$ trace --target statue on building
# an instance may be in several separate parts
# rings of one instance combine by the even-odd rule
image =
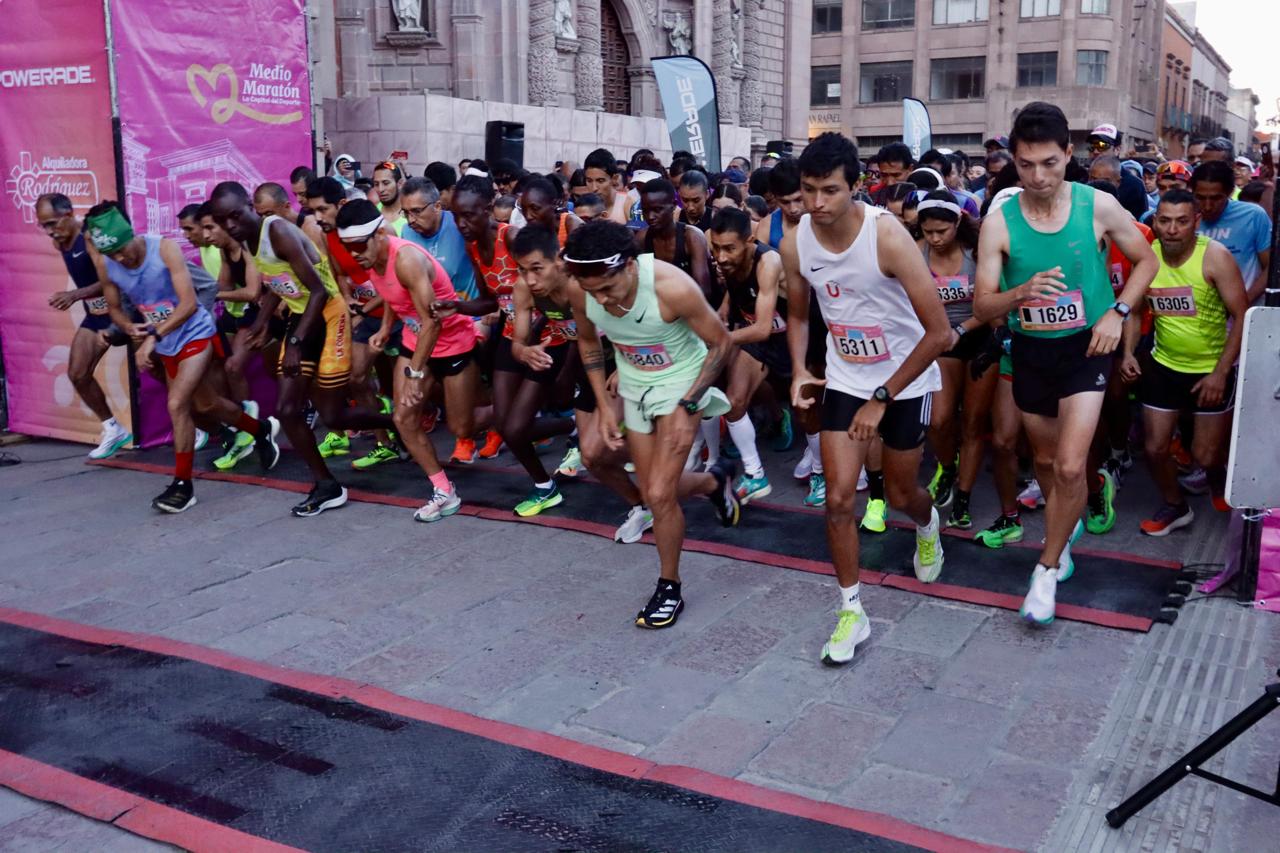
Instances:
[[[691,53],[692,45],[692,30],[689,18],[683,12],[676,12],[665,18],[663,25],[668,32],[668,39],[672,54],[677,55],[687,55]]]
[[[421,6],[421,0],[393,0],[393,9],[397,22],[397,29],[403,32],[417,32],[423,29],[421,18],[422,11]]]
[[[573,23],[574,13],[571,0],[555,0],[554,15],[555,34],[558,38],[569,39],[577,39],[577,34]]]

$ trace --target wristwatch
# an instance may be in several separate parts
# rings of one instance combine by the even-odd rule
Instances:
[[[966,333],[963,323],[958,323],[954,325],[953,324],[952,329],[959,337],[963,337]]]
[[[682,408],[691,415],[695,415],[699,413],[700,410],[698,401],[691,400],[687,398],[685,398],[678,401],[677,405]]]
[[[414,379],[424,379],[426,375],[426,370],[416,370],[410,365],[406,365],[404,369],[404,374],[407,378]]]
[[[891,394],[885,386],[881,385],[874,389],[872,396],[874,400],[886,404],[892,402],[893,399]]]
[[[1121,316],[1122,320],[1129,318],[1131,311],[1131,307],[1122,301],[1117,300],[1111,307],[1111,309],[1116,311]]]
[[[287,340],[287,345],[292,346],[296,346],[300,344],[300,339],[295,335],[291,335]]]
[[[148,328],[148,334],[156,340],[157,342],[161,340],[163,336],[154,325]]]

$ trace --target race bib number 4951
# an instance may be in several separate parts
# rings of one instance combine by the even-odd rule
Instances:
[[[829,328],[836,351],[842,359],[850,363],[865,364],[881,362],[891,358],[882,328],[878,325],[862,326],[831,324]]]
[[[671,367],[673,362],[664,345],[660,344],[641,346],[635,346],[625,345],[615,342],[614,346],[616,351],[635,369],[648,372],[657,372]]]
[[[1034,300],[1024,303],[1019,307],[1019,318],[1023,329],[1027,331],[1057,331],[1084,327],[1087,323],[1082,292],[1077,290],[1067,292],[1052,300]]]
[[[303,296],[302,291],[298,284],[287,274],[273,275],[265,276],[263,280],[271,291],[282,297],[295,298]]]

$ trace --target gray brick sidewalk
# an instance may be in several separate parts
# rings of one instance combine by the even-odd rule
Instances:
[[[698,554],[686,554],[684,570],[689,608],[674,631],[641,632],[630,621],[652,586],[657,558],[649,545],[620,546],[580,533],[456,517],[435,525],[415,525],[403,508],[358,504],[307,521],[287,517],[292,494],[206,481],[196,485],[201,504],[181,517],[158,517],[147,504],[164,482],[157,476],[85,467],[78,447],[39,442],[16,449],[28,463],[0,471],[0,604],[108,627],[159,634],[290,667],[362,680],[401,694],[668,763],[685,764],[759,784],[894,816],[943,832],[1020,849],[1263,851],[1280,835],[1280,812],[1191,781],[1119,834],[1100,826],[1100,814],[1167,760],[1257,695],[1280,655],[1280,620],[1221,601],[1194,602],[1177,622],[1144,635],[1061,621],[1043,631],[1028,631],[1010,613],[873,587],[864,593],[874,632],[852,667],[832,671],[816,660],[831,625],[835,596],[828,578]],[[0,850],[151,849],[149,842],[7,793],[0,795]],[[1280,718],[1224,762],[1265,787],[1280,752]],[[1159,553],[1214,560],[1218,537],[1197,527],[1197,536],[1152,542]],[[1105,546],[1123,551],[1130,535],[1119,528]]]

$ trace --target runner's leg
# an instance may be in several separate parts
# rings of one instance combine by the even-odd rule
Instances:
[[[103,422],[112,421],[113,415],[104,392],[94,375],[97,366],[110,347],[97,332],[81,326],[77,328],[73,336],[68,361],[68,376],[80,398],[99,420]]]
[[[1033,447],[1038,477],[1046,477],[1050,484],[1046,490],[1046,539],[1039,563],[1048,568],[1058,566],[1060,557],[1081,517],[1087,496],[1086,472],[1089,449],[1097,426],[1103,400],[1103,393],[1090,391],[1067,396],[1060,400],[1058,418],[1022,413],[1022,419]]]

